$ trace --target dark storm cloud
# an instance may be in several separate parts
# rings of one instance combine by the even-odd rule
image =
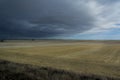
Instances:
[[[0,0],[0,37],[51,37],[63,35],[69,35],[83,32],[88,30],[94,27],[95,25],[96,18],[92,13],[92,12],[89,7],[84,1],[84,0],[45,0]]]

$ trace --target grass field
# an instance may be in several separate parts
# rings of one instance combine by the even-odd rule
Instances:
[[[104,76],[107,76],[120,78],[120,44],[119,42],[111,41],[106,42],[94,41],[72,41],[36,41],[30,42],[32,41],[27,42],[21,41],[23,42],[8,42],[0,43],[0,59],[6,60],[14,62],[28,64],[46,67],[51,67],[57,69],[62,69],[75,72],[77,73],[92,74]]]

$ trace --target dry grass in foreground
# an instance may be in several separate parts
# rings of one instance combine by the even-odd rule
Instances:
[[[90,75],[86,74],[88,75],[84,74],[79,74],[75,73],[62,70],[60,70],[49,68],[34,66],[30,65],[22,64],[15,63],[2,60],[0,60],[0,80],[120,80],[120,79],[107,77],[103,76]]]

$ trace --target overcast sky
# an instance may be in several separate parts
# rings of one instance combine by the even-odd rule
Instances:
[[[50,38],[69,39],[120,39],[120,0],[0,0],[0,38]]]

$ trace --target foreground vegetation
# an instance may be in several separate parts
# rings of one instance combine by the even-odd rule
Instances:
[[[98,41],[94,42],[95,41],[79,42],[80,41],[74,42],[64,42],[59,41],[47,42],[42,41],[42,44],[38,42],[28,42],[26,43],[22,42],[18,44],[18,42],[7,43],[9,42],[1,43],[0,45],[4,46],[10,46],[8,47],[0,48],[0,59],[6,60],[18,63],[28,64],[36,66],[50,67],[52,68],[65,70],[77,73],[88,74],[98,75],[103,76],[107,76],[115,78],[120,78],[120,44],[118,41],[117,44],[114,40],[114,42],[106,42],[102,43]],[[30,47],[23,47],[25,44],[25,46],[28,45],[28,43]],[[21,45],[21,43],[23,45],[19,47],[18,46]],[[17,47],[14,47],[16,45],[17,45]],[[12,46],[13,46],[13,47],[9,47]],[[55,79],[58,80],[60,79]],[[70,80],[69,78],[68,80]],[[30,46],[31,45],[33,46]]]
[[[53,68],[38,67],[29,65],[14,63],[6,61],[0,60],[0,80],[120,80],[120,79],[107,77],[102,76],[90,75],[77,74],[75,73],[62,70],[52,69]]]

